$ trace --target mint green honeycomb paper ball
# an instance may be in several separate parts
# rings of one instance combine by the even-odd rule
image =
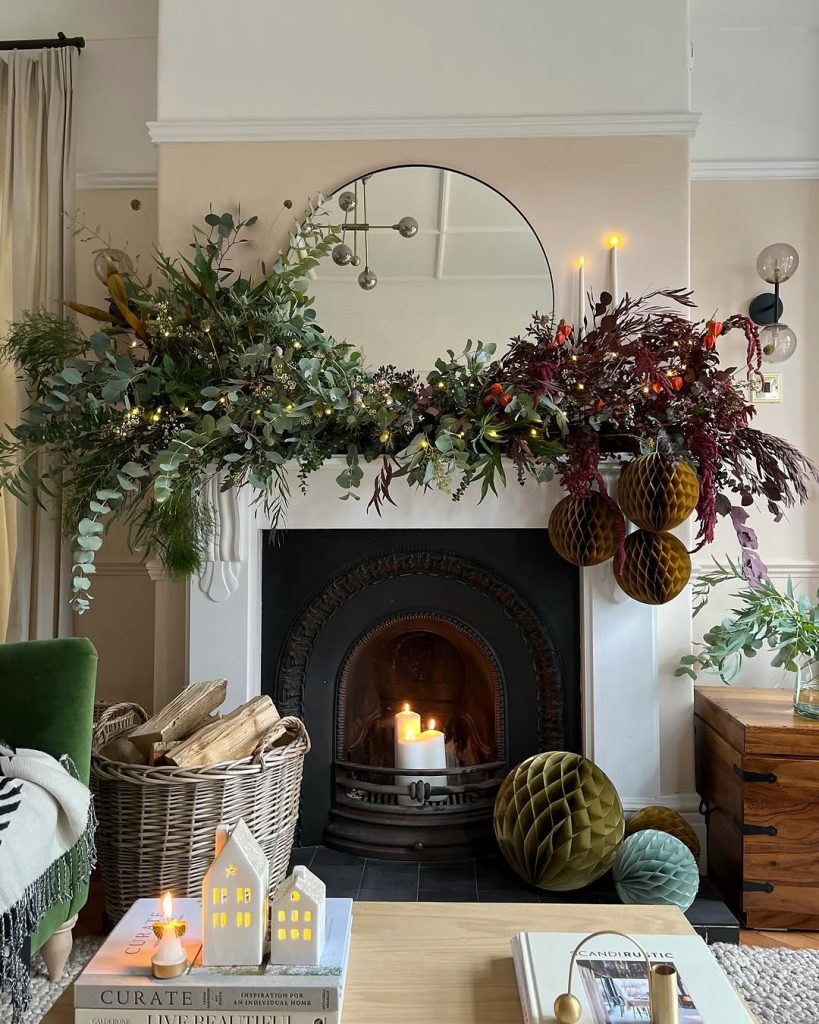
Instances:
[[[614,860],[613,873],[617,893],[624,904],[657,904],[674,905],[684,911],[688,909],[697,895],[699,884],[699,872],[696,860],[684,843],[670,834],[654,829],[647,829],[629,836],[620,847]]]
[[[596,764],[576,753],[553,751],[533,756],[512,770],[501,785],[494,807],[494,828],[500,851],[513,870],[528,882],[544,890],[567,891],[582,888],[602,875],[610,868],[625,829],[622,805],[613,784]]]

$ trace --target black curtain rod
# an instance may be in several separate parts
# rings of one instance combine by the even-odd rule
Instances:
[[[34,39],[12,40],[0,40],[0,50],[26,50],[50,48],[76,47],[79,53],[85,46],[85,39],[81,36],[67,38],[63,32],[58,32],[56,39]]]

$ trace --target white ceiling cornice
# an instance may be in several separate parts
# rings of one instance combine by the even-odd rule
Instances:
[[[771,160],[691,160],[691,180],[771,180],[794,179],[819,179],[819,160],[808,160],[775,159]]]
[[[637,136],[656,135],[693,137],[698,125],[700,114],[690,112],[657,112],[659,113],[543,115],[394,118],[334,118],[241,120],[235,119],[201,120],[163,120],[147,123],[150,136],[154,143],[271,141],[330,141],[573,137],[592,136]]]

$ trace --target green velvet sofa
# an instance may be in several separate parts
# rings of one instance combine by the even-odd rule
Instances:
[[[88,784],[98,653],[87,638],[65,638],[0,645],[0,739],[16,747],[22,746],[42,750],[55,755],[67,754],[73,759],[81,780]],[[59,977],[71,948],[70,927],[87,897],[87,886],[82,886],[71,901],[55,905],[48,910],[31,940],[31,952],[41,951],[51,975]]]

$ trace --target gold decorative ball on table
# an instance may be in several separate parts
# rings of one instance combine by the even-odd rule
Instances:
[[[627,837],[639,831],[653,829],[667,833],[678,839],[686,845],[695,858],[699,857],[701,850],[700,841],[694,828],[680,813],[672,809],[659,805],[651,805],[638,810],[627,819],[624,833]]]
[[[566,891],[582,888],[601,876],[611,865],[624,833],[624,820],[621,802],[613,785],[603,771],[591,761],[575,753],[557,751],[534,755],[511,771],[498,791],[494,811],[494,829],[501,853],[515,872],[531,884],[546,890]]]
[[[688,582],[691,572],[691,559],[685,545],[671,533],[653,533],[643,530],[638,530],[626,537],[624,548],[626,552],[621,566],[615,559],[614,572],[616,582],[624,592],[637,601],[651,605],[665,604],[680,594]]]
[[[596,491],[584,496],[566,496],[556,504],[549,518],[548,530],[551,543],[559,555],[571,563],[580,566],[593,566],[609,560],[617,550],[618,538],[624,531],[622,516],[612,501],[608,501]]]
[[[658,532],[670,530],[684,522],[695,509],[699,498],[699,484],[695,472],[683,458],[659,451],[655,451],[637,458],[625,465],[618,480],[617,498],[625,517],[643,530]]]

